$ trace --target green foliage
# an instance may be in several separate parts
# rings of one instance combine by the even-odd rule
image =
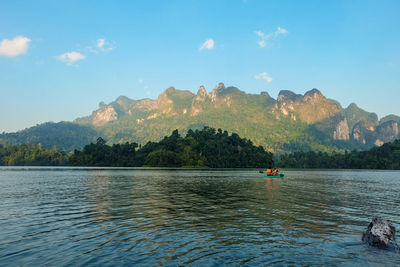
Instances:
[[[174,130],[170,136],[166,136],[159,142],[149,142],[145,145],[136,151],[137,143],[129,144],[108,146],[103,139],[99,138],[96,144],[92,143],[84,147],[82,151],[75,150],[73,154],[70,158],[70,165],[79,166],[143,166],[166,167],[199,167],[222,168],[240,168],[255,167],[260,168],[273,165],[272,153],[266,151],[260,146],[254,146],[250,140],[240,138],[236,133],[230,135],[225,131],[206,127],[202,130],[189,130],[185,137],[181,137],[178,130]]]
[[[40,145],[36,145],[22,144],[20,145],[7,147],[0,145],[0,165],[5,166],[55,166],[66,165],[68,159],[67,155],[63,152],[58,151],[56,147],[45,149]]]
[[[0,139],[2,140],[10,146],[22,144],[39,144],[46,148],[50,148],[56,145],[61,150],[68,152],[73,151],[75,148],[80,149],[85,145],[91,142],[93,142],[98,135],[96,131],[90,126],[83,126],[68,122],[62,122],[56,123],[48,122],[14,133],[6,133],[0,134]]]
[[[118,167],[127,166],[137,166],[136,155],[136,148],[139,146],[135,143],[115,144],[111,146],[106,145],[106,141],[100,137],[97,140],[96,144],[92,143],[88,145],[86,145],[82,151],[76,150],[74,152],[69,159],[69,165],[76,166],[114,166]]]
[[[146,156],[145,166],[156,166],[169,167],[173,167],[182,166],[179,156],[176,152],[165,150],[157,150],[148,154],[147,158]]]
[[[389,121],[394,121],[399,123],[400,121],[400,117],[392,114],[390,115],[388,115],[382,118],[381,118],[380,122],[381,124]]]
[[[295,152],[291,154],[282,156],[278,164],[280,167],[295,168],[332,168],[355,169],[400,169],[400,140],[395,140],[394,142],[385,144],[380,147],[375,147],[367,151],[355,151],[340,153],[315,152],[311,151],[307,152]]]

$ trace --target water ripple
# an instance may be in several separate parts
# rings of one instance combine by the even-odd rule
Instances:
[[[400,265],[400,255],[372,249],[360,242],[361,234],[373,216],[382,216],[390,220],[399,230],[400,214],[400,172],[340,171],[287,171],[285,179],[265,179],[257,171],[245,170],[203,170],[121,169],[94,168],[90,169],[47,168],[0,168],[0,265],[14,266],[25,265],[148,265],[152,266],[201,265],[273,265]]]

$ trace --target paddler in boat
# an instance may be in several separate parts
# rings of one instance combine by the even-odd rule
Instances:
[[[275,168],[274,168],[272,172],[272,175],[275,176],[279,175],[279,170]]]
[[[271,176],[272,174],[272,167],[269,167],[267,170],[267,176]]]

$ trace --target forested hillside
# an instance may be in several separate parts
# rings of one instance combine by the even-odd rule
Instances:
[[[75,149],[82,149],[84,145],[95,141],[100,136],[107,140],[107,145],[130,143],[136,143],[142,146],[149,142],[158,142],[168,135],[175,129],[184,134],[188,133],[189,129],[200,130],[205,126],[224,129],[230,133],[236,133],[269,151],[278,154],[297,151],[317,151],[328,152],[350,150],[366,150],[400,138],[399,117],[392,114],[379,120],[375,113],[365,111],[353,103],[344,109],[337,101],[325,97],[319,90],[313,89],[302,95],[283,89],[275,100],[266,92],[255,94],[248,94],[233,86],[227,87],[221,83],[208,94],[202,85],[196,94],[186,90],[178,90],[172,87],[161,93],[157,99],[148,99],[134,100],[121,96],[108,104],[100,103],[99,108],[89,116],[79,118],[72,122],[46,123],[17,132],[0,134],[0,144],[15,145],[24,143],[40,144],[45,148],[56,146],[60,149],[69,152]]]
[[[73,151],[75,149],[80,149],[87,144],[96,140],[99,135],[97,131],[90,126],[80,125],[69,122],[61,122],[57,123],[50,122],[42,124],[14,133],[6,133],[0,134],[0,143],[6,144],[12,146],[22,144],[39,144],[45,148],[51,148],[55,146],[60,150],[67,152]]]
[[[205,126],[224,129],[231,133],[237,133],[270,151],[277,153],[314,150],[328,152],[350,150],[365,150],[399,138],[399,126],[394,115],[386,117],[380,122],[375,113],[365,111],[353,103],[346,108],[342,107],[337,101],[326,98],[318,89],[313,89],[302,95],[286,90],[280,92],[277,99],[272,98],[266,91],[259,94],[248,94],[233,86],[226,87],[222,82],[209,93],[201,86],[196,95],[187,90],[180,90],[170,87],[162,93],[154,100],[150,99],[134,100],[124,97],[120,97],[108,104],[103,103],[89,116],[78,119],[74,122],[84,125],[92,126],[111,143],[136,142],[143,145],[149,141],[158,141],[175,129],[185,133],[190,129],[201,129]]]
[[[295,152],[291,154],[282,156],[278,164],[279,166],[289,168],[330,168],[353,169],[400,169],[400,140],[394,140],[396,141],[384,144],[380,147],[376,147],[366,151],[345,151],[345,153],[336,153],[316,152],[312,151],[306,152]]]

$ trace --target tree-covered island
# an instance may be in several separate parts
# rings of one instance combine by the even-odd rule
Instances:
[[[138,148],[136,143],[115,144],[111,146],[107,145],[103,139],[99,138],[96,143],[85,146],[82,151],[75,150],[69,159],[69,164],[73,166],[127,166],[180,167],[198,167],[221,168],[264,168],[273,164],[272,153],[265,151],[263,147],[254,145],[250,140],[240,138],[238,134],[232,133],[230,136],[227,131],[217,130],[213,128],[206,127],[202,130],[189,130],[184,138],[178,132],[178,130],[174,130],[170,136],[166,136],[159,142],[149,142],[143,146]]]
[[[108,145],[104,139],[99,137],[96,142],[84,146],[82,150],[75,150],[69,154],[59,150],[55,147],[45,149],[40,145],[23,144],[16,146],[0,145],[0,165],[5,166],[99,166],[126,167],[140,167],[144,166],[155,167],[243,168],[265,168],[274,165],[273,154],[260,146],[255,146],[250,140],[242,138],[236,133],[229,134],[224,130],[205,127],[201,130],[188,130],[184,137],[175,129],[170,136],[165,136],[160,142],[149,142],[142,146],[134,142],[130,143]],[[375,147],[367,151],[351,151],[327,153],[310,151],[306,152],[298,152],[282,155],[276,165],[285,168],[329,168],[352,169],[400,169],[400,139],[391,143],[387,143],[379,147]]]
[[[99,137],[96,143],[90,143],[81,150],[75,150],[68,155],[54,147],[50,149],[43,149],[41,145],[26,145],[10,146],[0,145],[0,165],[7,166],[60,166],[64,165],[77,166],[101,166],[124,167],[139,167],[143,166],[158,167],[194,167],[217,168],[263,168],[274,165],[272,153],[265,151],[263,147],[254,145],[250,140],[242,138],[236,133],[229,134],[224,130],[205,127],[201,130],[189,130],[184,137],[179,134],[178,130],[174,130],[170,136],[166,136],[159,142],[149,142],[142,146],[134,142],[130,143],[108,145],[104,139]]]

